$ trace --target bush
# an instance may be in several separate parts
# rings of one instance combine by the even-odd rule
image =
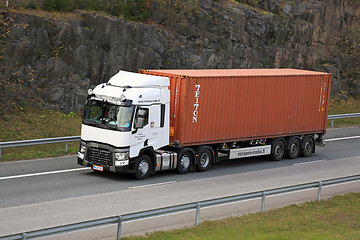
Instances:
[[[85,5],[85,9],[87,10],[100,11],[105,11],[106,5],[105,1],[93,0],[87,0]]]
[[[43,9],[47,11],[71,11],[75,9],[82,9],[96,11],[103,11],[111,15],[124,18],[133,21],[144,21],[150,16],[149,10],[147,4],[147,0],[102,0],[104,1],[98,0],[45,0]]]
[[[131,1],[117,0],[112,0],[114,1],[109,1],[106,6],[106,12],[114,16],[123,17],[126,19],[133,21],[142,21],[146,20],[149,16],[149,10],[147,5],[146,0],[135,0]]]
[[[26,9],[32,9],[36,10],[37,8],[36,4],[32,1],[26,6]]]
[[[72,4],[71,4],[70,0],[45,0],[43,9],[47,11],[69,11],[73,10]]]
[[[165,26],[171,28],[175,28],[181,21],[184,17],[184,16],[189,15],[195,12],[196,12],[199,7],[199,1],[197,0],[153,0],[159,4],[160,10],[163,13],[165,18],[164,23]]]
[[[341,58],[343,62],[342,74],[347,80],[347,84],[351,94],[355,97],[359,97],[358,94],[357,89],[360,84],[360,18],[355,18],[345,26],[345,31],[341,40],[340,45],[340,50]]]
[[[149,17],[150,13],[147,5],[146,0],[139,0],[137,1],[128,1],[125,5],[123,9],[123,14],[125,18],[134,21],[143,21],[147,19]]]

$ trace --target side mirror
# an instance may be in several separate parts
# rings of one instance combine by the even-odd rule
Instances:
[[[136,129],[141,128],[143,128],[145,124],[145,118],[142,116],[138,116],[137,119],[135,126]]]
[[[135,121],[135,127],[134,125],[135,130],[142,128],[146,125],[147,125],[148,121],[148,109],[143,109],[139,108],[136,114]]]
[[[147,111],[143,109],[139,109],[137,113],[137,115],[139,118],[143,117],[141,118],[145,118],[147,114]]]

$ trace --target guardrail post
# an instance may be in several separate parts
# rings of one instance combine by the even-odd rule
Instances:
[[[22,240],[26,240],[27,238],[27,237],[26,233],[22,233]]]
[[[262,194],[261,208],[261,212],[264,212],[265,208],[265,199],[266,195],[264,191]]]
[[[0,147],[0,161],[1,159],[1,151],[2,149]]]
[[[196,215],[195,224],[196,226],[199,225],[199,221],[200,211],[200,203],[197,203],[196,210]]]
[[[118,224],[117,235],[117,239],[120,239],[121,238],[121,234],[122,220],[122,216],[119,216],[118,219]]]
[[[68,153],[68,142],[66,142],[65,147],[65,153]]]
[[[318,187],[318,191],[317,200],[320,201],[321,199],[322,184],[322,183],[320,180]]]
[[[331,122],[331,127],[334,127],[334,118]]]

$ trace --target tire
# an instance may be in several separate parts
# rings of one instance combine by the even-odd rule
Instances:
[[[284,157],[285,153],[285,143],[284,139],[280,138],[278,138],[274,140],[271,145],[271,155],[270,155],[272,160],[275,161],[279,161]]]
[[[184,148],[178,154],[177,168],[177,172],[180,174],[184,174],[189,172],[193,162],[193,155],[190,149]]]
[[[304,138],[303,143],[302,149],[301,151],[301,155],[305,157],[309,157],[314,151],[315,145],[314,138],[312,136],[308,136]]]
[[[207,171],[211,166],[213,159],[211,151],[209,147],[204,147],[199,149],[198,158],[198,162],[196,167],[199,172]]]
[[[140,180],[144,179],[148,177],[151,171],[151,162],[150,157],[146,155],[143,155],[136,159],[135,164],[135,172],[134,177],[139,180]]]
[[[291,138],[288,144],[287,153],[287,157],[291,159],[293,159],[297,158],[301,150],[301,145],[300,140],[296,137],[292,137],[294,138]]]

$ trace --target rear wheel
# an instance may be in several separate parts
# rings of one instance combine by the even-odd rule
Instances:
[[[293,159],[297,158],[300,152],[301,148],[300,140],[296,137],[293,137],[289,142],[288,144],[287,155],[288,158]]]
[[[271,159],[275,161],[279,161],[280,160],[284,157],[285,151],[285,143],[284,139],[280,138],[278,138],[274,140],[271,147]]]
[[[314,140],[312,136],[307,136],[303,141],[302,155],[302,156],[307,157],[308,157],[313,153],[315,145]]]
[[[135,162],[135,175],[134,175],[136,179],[140,180],[144,179],[148,177],[150,173],[150,168],[151,164],[150,159],[147,155],[141,155]]]
[[[207,171],[211,166],[213,160],[210,148],[208,147],[204,147],[199,149],[198,159],[197,170],[201,172],[203,171]]]
[[[190,171],[191,165],[193,162],[193,156],[190,150],[186,148],[183,148],[178,154],[177,172],[181,174],[184,174],[189,172]]]

